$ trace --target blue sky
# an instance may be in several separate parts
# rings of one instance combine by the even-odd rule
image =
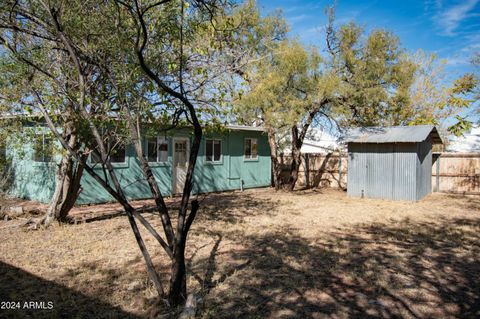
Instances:
[[[376,28],[382,28],[393,32],[399,37],[403,47],[411,51],[422,49],[428,52],[436,53],[438,57],[448,59],[447,70],[450,76],[457,76],[471,70],[470,59],[474,51],[480,51],[480,0],[449,1],[441,0],[363,1],[337,0],[336,18],[337,24],[353,21],[365,27],[367,31]],[[324,8],[332,3],[332,1],[324,1],[290,0],[283,1],[259,0],[258,4],[264,13],[277,9],[282,9],[291,29],[292,35],[298,36],[304,43],[316,45],[322,49],[324,41],[322,30],[326,22]]]

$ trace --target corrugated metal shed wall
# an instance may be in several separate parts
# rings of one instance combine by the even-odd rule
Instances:
[[[432,187],[431,181],[432,163],[432,143],[431,138],[429,138],[421,143],[417,143],[417,201],[430,193],[431,193]]]
[[[394,159],[393,144],[389,143],[384,143],[382,144],[365,144],[368,152],[366,152],[367,156],[366,163],[366,173],[367,177],[366,179],[365,196],[369,198],[391,198],[393,193],[393,184],[390,177],[394,169],[393,165],[394,163]]]
[[[353,143],[348,143],[348,163],[347,186],[347,194],[352,197],[363,197],[366,183],[366,172],[367,154],[365,151],[365,144]]]
[[[361,197],[376,198],[400,200],[409,200],[414,201],[422,198],[431,192],[431,138],[426,141],[421,143],[349,143],[348,146],[348,177],[347,192],[349,196],[356,197]]]
[[[394,152],[395,160],[395,167],[392,182],[396,187],[391,199],[398,200],[417,200],[416,184],[417,164],[416,143],[397,143],[395,146],[395,154]]]

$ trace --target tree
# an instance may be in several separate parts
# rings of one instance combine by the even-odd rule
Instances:
[[[240,95],[237,101],[237,108],[239,115],[247,119],[249,114],[255,114],[267,128],[272,161],[274,183],[277,190],[281,187],[281,169],[279,159],[279,132],[286,130],[290,131],[292,136],[292,158],[290,178],[288,182],[290,191],[295,185],[301,160],[300,149],[308,129],[313,120],[321,113],[325,116],[329,111],[327,107],[336,80],[322,69],[322,60],[315,48],[306,49],[296,41],[283,40],[268,55],[262,58],[247,70],[248,83],[249,89]]]
[[[438,60],[434,54],[429,55],[420,50],[412,56],[399,47],[399,39],[392,34],[383,30],[373,31],[365,42],[361,45],[360,37],[362,33],[362,29],[352,23],[341,27],[336,31],[333,25],[334,17],[334,11],[332,7],[328,10],[330,21],[327,31],[327,46],[332,58],[333,66],[342,79],[342,98],[339,103],[341,116],[339,120],[345,126],[382,126],[431,124],[440,125],[442,121],[455,116],[459,123],[448,128],[451,132],[455,132],[465,124],[465,119],[457,115],[463,110],[467,109],[473,101],[469,97],[478,79],[471,73],[466,73],[449,84],[446,84],[444,66],[446,61]]]
[[[420,50],[413,55],[407,57],[415,66],[414,80],[409,90],[409,103],[400,109],[394,111],[388,125],[413,125],[430,124],[442,126],[443,122],[454,117],[457,121],[452,125],[446,127],[447,130],[457,136],[463,132],[469,129],[470,123],[465,117],[461,117],[459,113],[469,108],[474,101],[472,94],[477,82],[476,76],[472,73],[466,73],[449,83],[445,71],[446,60],[438,60],[434,54],[429,55]]]
[[[403,49],[399,45],[399,39],[393,34],[384,30],[373,30],[368,36],[364,37],[364,30],[353,22],[340,26],[337,30],[334,26],[334,13],[331,7],[328,12],[330,20],[326,34],[326,43],[328,50],[331,68],[339,78],[340,83],[334,107],[338,122],[342,127],[359,126],[385,126],[398,121],[397,117],[409,103],[409,90],[413,82],[413,77],[415,70],[415,65],[407,59]]]
[[[294,41],[287,41],[270,48],[270,54],[265,58],[261,58],[246,71],[248,79],[254,79],[246,82],[247,88],[240,92],[238,105],[240,114],[258,114],[269,129],[269,138],[272,150],[272,159],[276,188],[280,188],[280,172],[275,135],[281,130],[287,128],[291,134],[292,162],[286,188],[293,190],[297,181],[301,158],[300,150],[308,130],[312,124],[318,125],[321,121],[330,120],[337,122],[339,126],[362,125],[372,125],[391,111],[390,107],[394,105],[399,108],[408,103],[408,89],[411,85],[414,68],[410,62],[403,59],[402,51],[398,46],[398,39],[390,33],[383,30],[375,30],[364,39],[362,28],[352,23],[344,25],[335,30],[333,23],[333,10],[329,11],[330,22],[326,30],[325,37],[329,55],[321,57],[315,49],[306,49]],[[256,108],[256,112],[242,112],[252,107]]]
[[[469,107],[473,101],[470,97],[477,81],[476,77],[471,73],[467,73],[449,83],[446,82],[446,74],[444,68],[447,60],[438,60],[434,54],[429,55],[420,50],[411,56],[399,47],[398,40],[393,34],[381,30],[373,31],[362,48],[357,46],[362,29],[353,25],[339,27],[337,32],[332,31],[327,37],[329,50],[336,64],[335,69],[341,70],[345,104],[340,102],[340,120],[343,126],[384,126],[429,124],[440,125],[446,120],[455,116],[458,122],[447,129],[457,134],[466,123],[464,118],[460,117],[459,113]]]
[[[1,196],[7,193],[11,186],[12,178],[11,155],[7,150],[7,145],[6,141],[10,139],[10,143],[18,133],[17,128],[19,127],[17,119],[4,116],[0,119],[0,196]],[[0,109],[4,109],[1,105]]]
[[[48,104],[48,111],[56,117],[63,118],[62,134],[72,148],[79,152],[80,144],[77,139],[77,133],[73,124],[75,111],[69,100],[71,92],[71,75],[62,68],[65,64],[65,56],[57,46],[60,42],[59,38],[54,36],[53,24],[41,20],[48,14],[38,3],[24,3],[7,1],[0,4],[0,38],[5,50],[1,50],[1,75],[2,79],[1,94],[2,102],[5,108],[2,113],[16,117],[21,121],[21,117],[33,113],[36,108],[37,98],[41,96],[43,102]],[[83,171],[83,162],[75,162],[72,157],[64,152],[57,169],[55,190],[45,216],[40,222],[48,226],[54,219],[66,223],[68,213],[73,206],[81,191],[80,181]]]
[[[134,1],[95,2],[71,1],[67,8],[61,1],[9,3],[4,9],[4,18],[15,16],[22,21],[19,26],[9,26],[3,37],[3,43],[17,63],[29,71],[28,80],[22,88],[24,99],[20,105],[29,104],[42,113],[48,126],[69,156],[78,163],[123,206],[147,266],[149,276],[162,299],[171,306],[177,306],[185,300],[187,291],[186,283],[185,254],[187,235],[199,209],[198,200],[190,200],[195,166],[205,122],[211,123],[221,109],[227,88],[222,78],[229,72],[234,72],[244,60],[243,53],[230,46],[236,30],[246,27],[243,11],[221,1],[145,1],[141,3]],[[192,141],[185,185],[175,227],[157,182],[144,156],[141,144],[145,132],[142,128],[146,125],[160,124],[163,131],[183,125],[192,130]],[[131,206],[111,164],[111,158],[117,144],[132,142],[156,205],[164,233],[164,239],[151,224]],[[164,290],[161,278],[156,271],[136,223],[141,223],[159,243],[171,261],[170,283],[168,293]],[[73,147],[60,129],[71,123],[77,134],[80,148]],[[85,160],[93,152],[101,170]],[[38,55],[32,55],[29,46],[33,44]],[[25,38],[19,50],[18,35]]]
[[[474,68],[473,71],[474,76],[475,74],[476,80],[476,86],[474,90],[473,97],[474,102],[472,104],[476,103],[475,109],[474,110],[476,114],[480,114],[480,109],[479,105],[480,97],[480,52],[476,51],[473,55],[471,62]],[[477,121],[480,123],[480,120]]]

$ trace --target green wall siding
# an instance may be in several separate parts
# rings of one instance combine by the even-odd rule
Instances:
[[[216,191],[240,189],[240,183],[243,182],[243,188],[249,188],[270,186],[271,180],[271,162],[268,141],[266,135],[253,131],[237,131],[221,136],[205,136],[207,140],[209,137],[222,139],[222,156],[221,163],[207,163],[205,160],[205,139],[202,142],[198,159],[198,165],[195,172],[194,187],[194,191],[202,193]],[[258,142],[258,158],[255,160],[244,160],[244,142],[245,138],[257,138]]]
[[[271,180],[271,167],[269,147],[266,135],[256,131],[230,131],[222,134],[207,134],[202,141],[195,171],[193,193],[202,193],[239,189],[242,181],[243,187],[248,188],[270,186]],[[14,182],[10,192],[13,196],[35,200],[42,202],[48,202],[54,190],[56,163],[38,163],[31,160],[32,151],[31,147],[27,145],[23,156],[14,156]],[[145,181],[138,161],[132,146],[128,146],[126,150],[126,162],[114,164],[117,176],[129,199],[142,199],[151,197],[150,189]],[[164,196],[170,196],[172,191],[172,155],[173,147],[172,142],[175,137],[186,137],[185,133],[179,131],[178,135],[168,138],[168,163],[151,164],[152,169]],[[83,190],[77,202],[78,204],[101,203],[115,200],[85,171],[82,181]],[[206,163],[205,158],[205,141],[209,138],[222,139],[221,150],[222,155],[220,163]],[[244,160],[244,142],[245,138],[258,138],[258,160]],[[103,176],[102,168],[96,168],[99,174]]]

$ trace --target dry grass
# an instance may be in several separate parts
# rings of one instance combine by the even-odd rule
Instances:
[[[392,317],[419,318],[480,317],[480,199],[435,194],[417,203],[348,198],[342,191],[299,191],[291,194],[264,189],[237,193],[211,194],[202,202],[202,209],[188,239],[189,289],[205,296],[200,315],[204,318],[303,318]],[[0,300],[21,300],[54,301],[55,309],[30,312],[35,316],[54,317],[149,317],[155,304],[155,294],[148,281],[144,265],[125,216],[112,219],[29,232],[12,227],[0,229]],[[167,273],[168,265],[164,256],[151,238],[144,233],[159,271]],[[23,315],[27,312],[0,310],[0,315]],[[146,213],[147,219],[160,226],[158,217]],[[1,228],[10,222],[0,222]]]

